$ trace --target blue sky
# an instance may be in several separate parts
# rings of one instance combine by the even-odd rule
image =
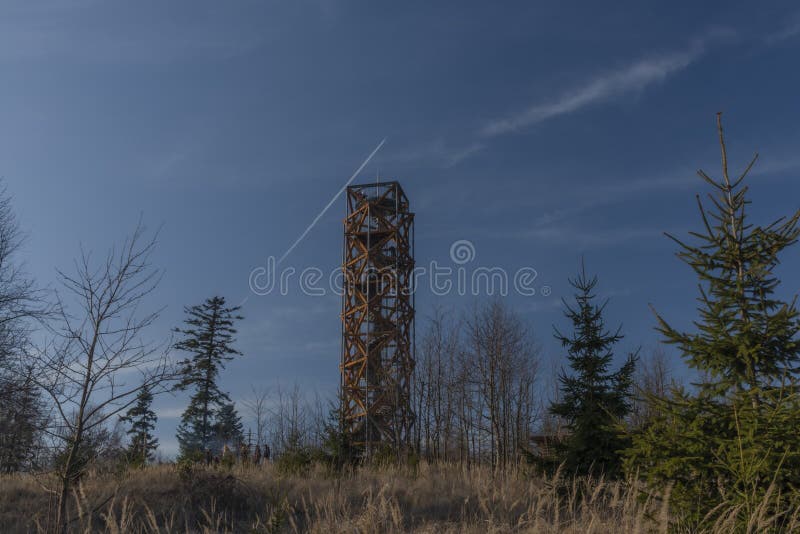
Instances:
[[[477,253],[470,266],[533,267],[552,294],[508,298],[531,325],[548,360],[561,358],[551,336],[553,323],[563,324],[558,305],[582,256],[601,280],[601,294],[610,297],[609,323],[623,322],[626,348],[657,343],[650,303],[676,324],[689,324],[694,315],[695,281],[662,231],[683,234],[698,225],[693,195],[706,189],[694,173],[699,167],[717,176],[719,165],[713,114],[723,110],[733,164],[741,168],[757,149],[761,156],[752,178],[753,218],[762,222],[798,209],[800,161],[800,10],[795,3],[695,2],[618,2],[613,9],[595,2],[342,2],[192,1],[123,3],[79,0],[34,2],[5,1],[0,8],[0,170],[28,239],[23,254],[29,271],[43,286],[54,284],[56,267],[69,268],[81,245],[101,253],[131,230],[140,214],[151,227],[163,226],[154,262],[166,273],[151,306],[168,306],[152,336],[162,336],[182,320],[182,307],[218,293],[244,305],[239,344],[245,356],[227,366],[222,385],[238,400],[251,388],[298,382],[310,391],[329,393],[338,381],[339,331],[337,296],[251,295],[247,280],[253,269],[284,253],[382,139],[388,139],[357,180],[400,179],[416,213],[416,261],[448,263],[451,243],[469,239]],[[339,199],[285,261],[284,266],[317,267],[328,273],[339,264],[344,203]],[[185,398],[161,398],[159,433],[166,452],[174,451],[174,428]],[[421,289],[417,298],[420,328],[436,303],[459,312],[471,306],[471,297],[437,297]],[[785,292],[797,292],[800,252],[792,250],[781,265]]]

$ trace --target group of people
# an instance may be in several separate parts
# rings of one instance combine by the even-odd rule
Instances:
[[[206,465],[217,465],[221,462],[226,463],[240,463],[244,465],[252,463],[252,465],[258,465],[269,462],[271,452],[269,447],[266,443],[263,446],[255,445],[251,456],[249,443],[241,443],[238,448],[238,452],[226,444],[222,448],[221,456],[213,455],[210,449],[205,449],[205,461]]]

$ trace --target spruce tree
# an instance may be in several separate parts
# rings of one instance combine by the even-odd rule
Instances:
[[[716,117],[722,157],[722,179],[714,180],[701,170],[699,174],[715,194],[709,194],[710,208],[697,197],[702,229],[690,233],[692,240],[684,241],[669,235],[679,246],[678,257],[692,268],[699,280],[698,318],[689,332],[676,329],[657,313],[658,327],[666,342],[675,345],[690,368],[700,377],[690,390],[674,387],[668,396],[651,398],[658,408],[656,417],[634,437],[627,463],[631,473],[639,473],[655,487],[672,487],[670,500],[683,527],[699,531],[725,515],[741,527],[759,506],[778,521],[800,484],[800,406],[796,384],[800,359],[800,323],[794,299],[782,300],[776,293],[780,282],[774,272],[782,252],[798,240],[800,211],[763,226],[752,224],[747,216],[749,200],[744,180],[757,158],[757,154],[738,178],[730,179],[720,114]],[[781,528],[778,523],[758,528]]]
[[[574,308],[564,301],[565,315],[571,322],[573,330],[570,335],[564,335],[556,327],[555,336],[566,349],[572,373],[568,374],[563,370],[559,378],[563,401],[551,404],[550,412],[564,419],[569,433],[560,447],[561,459],[569,471],[580,474],[594,474],[615,477],[621,468],[621,451],[626,446],[620,427],[621,420],[631,411],[630,392],[636,357],[632,354],[617,372],[609,371],[614,358],[614,347],[623,338],[620,327],[613,333],[605,328],[603,314],[607,302],[596,304],[594,291],[599,279],[587,276],[583,263],[578,276],[569,282],[576,291]]]
[[[243,426],[239,415],[236,410],[234,402],[223,404],[216,415],[216,420],[214,426],[214,432],[217,447],[220,448],[225,444],[235,447],[244,441]]]
[[[130,439],[127,451],[128,459],[132,464],[141,466],[154,459],[154,453],[158,446],[158,441],[153,434],[157,419],[155,412],[151,408],[153,397],[149,387],[143,387],[139,392],[135,403],[120,420],[131,426],[126,433]]]
[[[182,416],[177,436],[183,454],[198,453],[210,448],[214,437],[215,415],[230,399],[226,393],[219,389],[217,382],[219,374],[225,363],[241,353],[233,347],[236,331],[234,322],[243,318],[236,313],[241,307],[226,307],[224,297],[215,296],[206,300],[203,304],[184,308],[188,317],[185,321],[187,328],[174,330],[184,337],[175,345],[176,349],[191,353],[189,357],[180,362],[182,378],[176,386],[178,390],[193,389],[189,405]]]
[[[345,429],[343,408],[344,398],[341,387],[338,391],[336,400],[331,403],[328,413],[327,421],[323,421],[323,428],[321,452],[323,461],[336,472],[340,472],[345,466],[353,465],[361,452],[361,448],[353,441],[353,436]]]

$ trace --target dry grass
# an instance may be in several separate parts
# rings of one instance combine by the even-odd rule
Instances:
[[[628,533],[667,531],[668,507],[656,496],[640,499],[641,492],[624,483],[581,480],[542,479],[515,472],[495,475],[485,468],[462,469],[457,466],[422,465],[414,472],[400,469],[362,470],[348,476],[330,477],[321,468],[304,476],[281,477],[270,467],[228,470],[199,468],[182,475],[174,466],[162,466],[132,471],[118,477],[93,475],[88,477],[74,496],[72,532],[148,533],[187,532],[290,532],[336,533],[406,532],[453,533],[533,532]],[[27,474],[0,478],[0,526],[7,532],[47,532],[48,513],[54,504],[39,482]],[[725,525],[719,525],[719,532],[727,532]]]

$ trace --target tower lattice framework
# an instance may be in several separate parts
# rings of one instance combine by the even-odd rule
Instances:
[[[341,384],[343,426],[356,444],[362,446],[366,454],[380,446],[389,446],[398,451],[407,446],[414,417],[410,404],[411,377],[414,369],[414,301],[413,282],[414,214],[410,212],[408,199],[397,181],[373,184],[349,186],[347,190],[347,212],[344,224],[343,276]]]

